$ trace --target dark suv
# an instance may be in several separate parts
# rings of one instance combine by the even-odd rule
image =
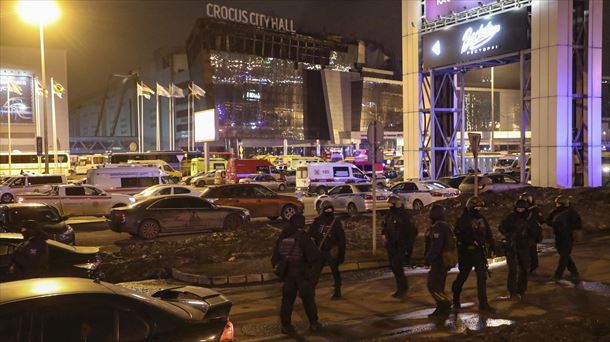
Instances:
[[[49,238],[64,243],[73,245],[75,242],[75,234],[73,228],[66,223],[67,218],[60,215],[57,209],[49,205],[37,203],[10,203],[8,204],[0,204],[0,232],[12,232],[19,233],[24,223],[29,220],[33,220],[37,222],[42,230],[48,234]]]

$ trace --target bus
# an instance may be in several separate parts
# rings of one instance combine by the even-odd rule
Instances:
[[[92,168],[98,165],[106,164],[106,157],[101,154],[95,154],[93,155],[82,155],[77,157],[76,162],[73,168],[74,173],[78,175],[85,175],[88,169]]]
[[[40,157],[40,163],[38,163],[38,157],[35,152],[29,153],[17,152],[11,153],[11,159],[10,172],[9,169],[9,162],[8,153],[4,152],[0,154],[0,178],[7,177],[13,175],[18,175],[22,173],[36,174],[40,174],[44,173],[45,163],[45,156]],[[49,154],[49,174],[58,174],[69,175],[70,171],[70,157],[68,153],[64,152],[57,152],[57,162],[55,161],[54,154]]]
[[[127,163],[131,160],[135,161],[142,160],[160,160],[165,162],[170,165],[173,169],[181,171],[183,175],[190,172],[190,164],[188,161],[186,152],[182,151],[150,151],[146,152],[125,152],[107,153],[107,162],[111,164],[116,164]]]

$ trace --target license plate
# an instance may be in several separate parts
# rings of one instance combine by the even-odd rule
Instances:
[[[384,196],[377,196],[377,200],[384,200],[387,198]]]

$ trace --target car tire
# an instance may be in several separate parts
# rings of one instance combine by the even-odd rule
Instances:
[[[353,217],[359,214],[357,206],[353,203],[349,203],[347,207],[347,213],[349,217]]]
[[[297,207],[291,204],[288,204],[284,206],[281,211],[281,216],[283,220],[288,221],[289,221],[291,217],[298,213]]]
[[[280,217],[278,216],[271,216],[267,218],[270,219],[268,220],[274,221],[278,219]]]
[[[284,184],[280,184],[278,188],[278,191],[282,192],[286,190],[286,186]]]
[[[422,201],[420,200],[414,200],[413,205],[413,209],[418,211],[422,210],[424,206]]]
[[[239,228],[237,227],[241,226],[242,222],[241,218],[238,215],[232,214],[225,218],[223,225],[223,229],[225,230],[229,230]]]
[[[195,183],[195,187],[203,187],[205,186],[205,182],[204,181],[202,185],[202,181],[198,181]]]
[[[4,193],[0,198],[0,203],[12,203],[14,200],[14,196],[10,193]]]
[[[159,235],[161,228],[158,222],[154,220],[150,219],[146,219],[148,220],[145,220],[141,223],[138,231],[138,235],[144,239],[149,240],[156,238]]]
[[[318,186],[316,189],[316,193],[319,195],[325,195],[327,192],[327,190],[325,186]]]

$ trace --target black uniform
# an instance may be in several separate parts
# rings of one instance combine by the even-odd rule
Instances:
[[[566,207],[562,206],[557,208],[552,211],[547,221],[547,222],[553,229],[555,236],[555,245],[560,257],[558,265],[554,275],[555,279],[561,279],[566,268],[567,267],[570,272],[572,277],[578,280],[579,274],[575,264],[571,257],[571,253],[574,241],[573,232],[582,228],[581,218],[577,211],[571,207]]]
[[[47,272],[48,260],[48,253],[47,237],[44,232],[36,230],[24,230],[23,233],[25,240],[18,245],[16,247],[12,255],[11,264],[9,271],[12,275],[12,279],[24,279],[40,277],[44,276]]]
[[[515,211],[507,216],[500,224],[499,229],[505,238],[504,246],[508,268],[507,287],[509,293],[511,297],[517,294],[523,296],[527,288],[528,274],[530,269],[531,253],[531,246],[536,244],[538,236],[538,223],[531,217],[529,212],[525,211],[521,213]]]
[[[441,314],[450,309],[451,302],[445,291],[446,280],[448,272],[453,266],[451,258],[443,257],[445,255],[453,256],[456,252],[456,243],[452,226],[446,222],[441,220],[432,221],[434,222],[426,233],[425,256],[426,262],[430,267],[427,280],[427,286],[428,290],[436,302],[437,308],[434,314]]]
[[[282,232],[277,240],[271,261],[274,268],[284,257],[288,262],[288,266],[285,277],[283,278],[282,299],[280,316],[281,322],[283,328],[292,329],[291,317],[295,300],[298,292],[300,296],[307,316],[312,325],[317,324],[318,320],[317,309],[315,301],[315,275],[312,274],[313,267],[319,263],[320,257],[320,253],[310,238],[300,229],[295,229],[295,227],[289,227]]]
[[[317,271],[318,278],[326,264],[330,267],[334,281],[334,289],[333,298],[341,297],[341,287],[342,283],[339,265],[343,263],[345,258],[346,242],[345,233],[340,220],[335,218],[334,213],[327,213],[323,212],[320,216],[316,218],[309,228],[309,233],[321,253],[322,258],[318,264]]]
[[[544,217],[539,207],[535,205],[528,208],[529,220],[536,222],[536,236],[535,241],[532,242],[530,249],[530,266],[529,273],[534,272],[538,268],[539,264],[537,246],[537,244],[542,242],[542,225],[544,221]]]
[[[459,273],[452,286],[454,304],[458,307],[460,306],[460,296],[463,286],[474,266],[477,278],[477,293],[480,308],[485,309],[489,308],[486,292],[487,266],[487,257],[494,245],[494,239],[487,220],[476,210],[472,209],[465,209],[455,225],[455,233],[457,241],[458,253]]]
[[[386,237],[385,246],[387,251],[391,269],[396,281],[397,295],[405,294],[408,289],[408,283],[403,271],[403,262],[405,255],[410,255],[412,251],[415,239],[417,235],[417,230],[413,223],[407,210],[402,207],[391,206],[385,217],[382,233]]]

